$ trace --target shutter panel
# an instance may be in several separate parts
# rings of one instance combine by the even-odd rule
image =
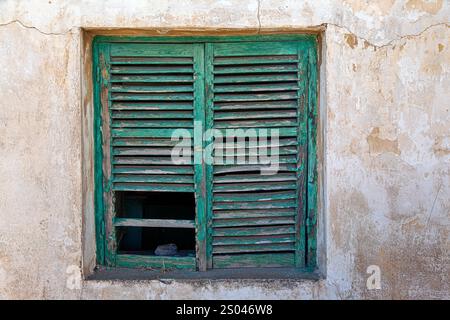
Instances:
[[[304,105],[304,92],[306,77],[306,55],[299,42],[241,42],[207,44],[206,50],[207,104],[207,127],[220,130],[225,137],[226,129],[234,128],[262,130],[279,129],[279,171],[273,175],[260,175],[262,165],[253,163],[233,164],[221,164],[218,155],[214,153],[214,163],[207,168],[209,197],[208,202],[208,210],[211,223],[209,252],[212,257],[212,268],[259,267],[284,267],[304,265],[304,226],[303,219],[305,184],[303,170],[305,166],[306,131]],[[236,155],[249,155],[251,151],[261,154],[262,150],[245,144],[234,149]]]
[[[102,108],[102,119],[109,121],[109,125],[102,126],[104,156],[106,165],[104,171],[109,180],[104,183],[107,196],[105,207],[107,213],[106,224],[107,242],[106,259],[110,265],[130,267],[167,267],[195,269],[196,265],[202,269],[206,268],[200,264],[196,264],[196,256],[190,254],[186,256],[159,256],[117,253],[116,228],[123,227],[148,228],[188,228],[205,233],[203,201],[196,201],[196,220],[154,219],[115,217],[112,200],[114,191],[135,191],[190,192],[199,195],[204,187],[202,166],[195,168],[194,158],[201,156],[201,149],[193,147],[198,145],[202,146],[201,134],[194,132],[194,121],[204,122],[204,57],[203,44],[112,43],[103,47],[100,59],[104,59],[105,68],[100,71],[107,94],[108,108]],[[187,148],[189,156],[186,162],[177,163],[172,160],[173,146],[181,146],[180,141]],[[189,135],[178,141],[171,141],[175,131],[180,129]],[[205,246],[202,241],[197,241],[197,257],[205,253]]]
[[[194,167],[192,161],[182,164],[173,164],[171,157],[171,152],[177,141],[171,141],[171,137],[176,129],[184,129],[192,135],[194,123],[194,66],[194,45],[160,44],[130,44],[111,44],[110,73],[110,118],[112,153],[112,190],[117,191],[157,191],[194,192]],[[193,144],[190,144],[193,158]]]

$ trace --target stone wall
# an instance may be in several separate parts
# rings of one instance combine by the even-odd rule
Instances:
[[[305,299],[406,298],[450,298],[450,76],[450,2],[443,0],[344,0],[284,1],[280,0],[114,1],[6,1],[0,3],[0,298],[122,298],[164,299],[279,298]],[[319,232],[319,262],[324,278],[320,280],[258,281],[247,280],[211,281],[85,281],[82,275],[90,272],[93,266],[92,219],[92,188],[89,183],[92,138],[89,134],[92,109],[89,64],[90,39],[93,34],[243,34],[301,32],[318,32],[321,37],[320,93],[321,149],[321,206]],[[381,290],[366,290],[367,269],[368,265],[379,265],[381,272]]]

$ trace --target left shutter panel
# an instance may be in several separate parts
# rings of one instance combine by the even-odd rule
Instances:
[[[111,44],[110,55],[110,108],[112,191],[149,191],[194,192],[194,162],[174,163],[171,158],[171,151],[178,142],[170,140],[176,129],[182,129],[193,138],[194,115],[195,73],[194,49],[193,45],[161,44],[126,44]],[[193,156],[193,143],[189,140],[184,140],[190,147],[191,159]]]

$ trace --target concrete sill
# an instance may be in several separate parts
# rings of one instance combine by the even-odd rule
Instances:
[[[86,278],[86,280],[101,281],[121,280],[125,281],[136,280],[159,280],[163,281],[180,280],[204,280],[208,281],[233,280],[306,280],[318,281],[324,277],[316,272],[310,272],[293,268],[253,268],[231,269],[221,269],[209,270],[204,272],[177,270],[164,271],[158,270],[119,268],[110,268],[100,267],[91,275]]]

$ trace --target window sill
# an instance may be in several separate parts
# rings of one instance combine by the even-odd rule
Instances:
[[[157,270],[136,269],[124,268],[110,268],[100,267],[91,275],[86,278],[87,281],[91,280],[96,281],[106,281],[117,280],[121,281],[140,280],[159,280],[163,281],[180,280],[205,280],[209,281],[224,280],[308,280],[317,281],[323,278],[318,272],[311,272],[299,269],[291,268],[255,268],[233,269],[216,269],[203,272],[194,271],[176,270],[165,271]]]

